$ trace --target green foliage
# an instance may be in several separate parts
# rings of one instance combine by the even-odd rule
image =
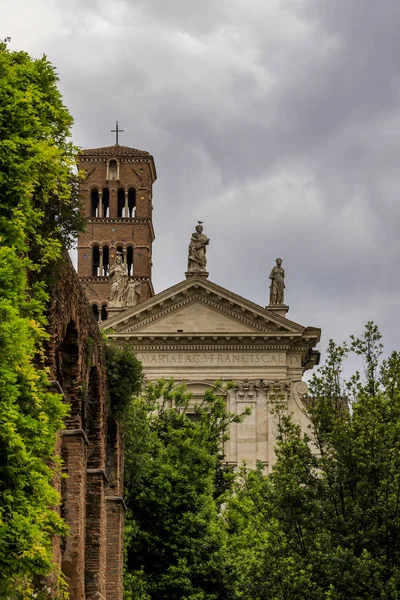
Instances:
[[[117,344],[111,341],[107,343],[105,349],[107,373],[108,390],[109,390],[111,412],[116,419],[123,421],[128,409],[134,395],[139,393],[143,384],[143,370],[140,361],[136,358],[128,344]]]
[[[149,385],[144,396],[134,399],[125,422],[125,487],[128,510],[125,533],[126,553],[126,571],[125,582],[126,598],[133,600],[180,599],[201,600],[228,599],[231,585],[226,567],[226,532],[219,513],[217,486],[224,478],[220,463],[222,443],[226,438],[229,423],[241,421],[245,415],[232,415],[226,412],[224,396],[218,395],[217,387],[207,391],[203,400],[198,404],[190,406],[190,395],[183,386],[174,386],[173,381],[162,381]]]
[[[62,102],[61,95],[57,88],[57,78],[54,67],[45,58],[32,60],[26,52],[10,52],[4,42],[0,44],[0,229],[2,243],[14,247],[18,255],[29,253],[31,271],[53,261],[56,255],[60,255],[61,239],[67,247],[83,227],[83,219],[79,210],[78,187],[78,177],[74,175],[76,150],[69,140],[72,118]]]
[[[9,51],[5,42],[0,44],[0,598],[30,598],[37,592],[42,598],[48,594],[44,589],[34,591],[33,581],[52,572],[52,534],[67,532],[64,524],[53,508],[59,504],[59,496],[51,485],[55,470],[59,468],[54,452],[57,430],[61,428],[66,411],[60,396],[49,392],[46,372],[38,367],[42,362],[48,294],[44,273],[54,268],[64,241],[67,245],[82,223],[77,195],[77,178],[72,175],[74,149],[68,140],[72,119],[62,103],[54,70],[46,58],[33,60],[26,53]]]
[[[260,470],[253,472],[242,471],[233,493],[228,496],[224,517],[227,524],[231,567],[235,584],[235,598],[247,599],[302,600],[394,600],[400,597],[400,357],[396,352],[379,366],[379,359],[382,349],[379,332],[374,324],[368,323],[361,339],[352,337],[349,345],[337,346],[330,341],[326,363],[313,378],[310,385],[311,397],[308,410],[311,421],[309,435],[304,435],[288,416],[281,416],[276,466],[271,475],[265,477]],[[343,362],[350,351],[362,357],[365,369],[364,377],[356,372],[347,383],[342,377]]]

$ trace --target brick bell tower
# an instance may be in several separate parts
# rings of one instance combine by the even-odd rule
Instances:
[[[84,214],[87,220],[86,232],[78,237],[78,274],[97,320],[106,321],[108,314],[109,290],[108,273],[117,253],[122,255],[129,278],[141,281],[139,301],[143,301],[154,295],[151,278],[152,266],[152,244],[155,238],[152,220],[152,186],[156,179],[155,161],[150,153],[118,144],[118,123],[116,124],[117,143],[113,146],[81,150],[78,159],[78,168],[87,172],[81,187]]]

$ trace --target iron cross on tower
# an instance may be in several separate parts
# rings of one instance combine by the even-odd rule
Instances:
[[[115,130],[111,130],[111,132],[116,133],[116,144],[114,145],[119,145],[118,136],[118,134],[124,131],[124,130],[119,129],[118,122],[117,120],[116,122],[116,128]]]

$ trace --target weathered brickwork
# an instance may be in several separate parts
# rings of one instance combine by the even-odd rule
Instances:
[[[84,150],[80,153],[78,167],[86,173],[86,177],[81,187],[84,213],[87,220],[86,232],[79,236],[78,245],[78,273],[90,303],[98,307],[101,319],[101,307],[108,307],[109,287],[107,274],[117,252],[122,252],[126,266],[130,265],[129,276],[142,281],[139,301],[143,301],[153,296],[154,292],[151,281],[152,261],[152,245],[155,236],[152,221],[152,186],[156,178],[156,173],[153,157],[147,152],[117,145],[108,147]]]
[[[156,178],[154,161],[150,153],[116,145],[109,147],[81,151],[78,167],[87,173],[81,188],[84,214],[87,220],[86,232],[80,235],[78,241],[78,276],[66,254],[64,263],[56,275],[49,315],[49,329],[51,336],[47,356],[55,391],[62,391],[70,409],[65,429],[60,436],[58,447],[66,477],[55,483],[62,495],[61,512],[69,526],[69,536],[54,539],[54,555],[68,583],[71,600],[122,600],[124,502],[123,497],[123,459],[121,433],[119,426],[108,412],[108,403],[103,343],[97,322],[106,319],[109,294],[108,271],[118,251],[122,254],[130,277],[141,281],[139,301],[144,301],[154,295],[151,279],[153,231],[152,216],[152,186]]]
[[[49,312],[49,327],[50,339],[47,351],[47,359],[54,390],[62,393],[70,408],[65,430],[60,433],[58,449],[63,461],[63,469],[66,477],[54,483],[62,493],[61,513],[69,526],[69,536],[54,539],[54,555],[68,583],[71,600],[122,600],[122,564],[124,507],[122,498],[123,486],[123,463],[121,434],[119,426],[109,413],[103,340],[89,304],[69,257],[65,255],[64,262],[56,276],[51,296],[53,300]]]

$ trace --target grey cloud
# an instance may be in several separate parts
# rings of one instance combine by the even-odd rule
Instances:
[[[153,152],[159,177],[154,189],[156,242],[154,249],[154,284],[159,291],[185,276],[187,246],[193,225],[200,217],[211,240],[208,254],[211,279],[265,306],[268,299],[268,275],[276,257],[281,254],[287,273],[287,297],[291,306],[290,317],[303,323],[322,327],[324,336],[342,338],[351,331],[360,332],[364,321],[374,317],[384,331],[389,349],[397,346],[400,330],[395,315],[400,294],[398,225],[400,217],[399,189],[400,123],[399,107],[400,9],[397,0],[283,0],[271,3],[260,0],[207,0],[191,3],[181,0],[56,2],[46,9],[42,0],[15,0],[4,23],[15,44],[37,55],[45,51],[58,68],[62,93],[75,119],[74,142],[85,147],[109,144],[114,140],[110,131],[117,118],[125,131],[120,142]],[[34,30],[23,18],[34,20]],[[36,19],[34,7],[44,16]]]

